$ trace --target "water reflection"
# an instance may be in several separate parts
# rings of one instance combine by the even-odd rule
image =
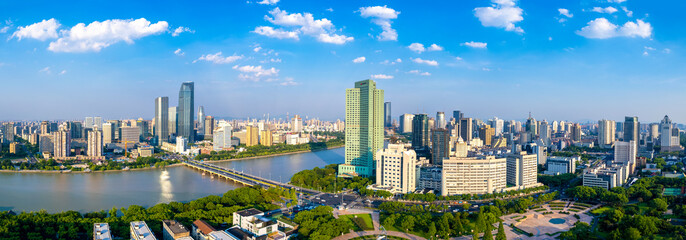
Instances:
[[[160,200],[158,200],[158,203],[163,202],[171,202],[174,196],[173,197],[172,188],[172,184],[170,180],[169,172],[167,170],[163,170],[165,171],[162,171],[159,178],[160,188],[161,189]]]

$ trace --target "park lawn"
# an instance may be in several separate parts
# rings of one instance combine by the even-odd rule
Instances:
[[[426,236],[426,233],[417,232],[411,231],[407,232],[394,226],[385,225],[381,225],[388,231],[394,231],[399,232],[408,233],[425,238],[428,238],[428,236]]]
[[[372,219],[370,214],[358,214],[354,215],[341,215],[340,218],[350,222],[355,227],[355,231],[360,231],[357,229],[366,230],[374,230]],[[354,219],[355,217],[359,218],[363,220],[366,226],[366,228],[364,228],[353,221],[353,217]]]
[[[614,208],[606,206],[602,206],[604,207],[600,207],[595,209],[591,211],[592,214],[597,215],[601,215],[606,211],[614,209]]]

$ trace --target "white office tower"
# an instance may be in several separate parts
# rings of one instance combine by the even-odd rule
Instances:
[[[83,126],[85,128],[92,128],[93,126],[93,117],[85,117],[84,123]]]
[[[102,129],[102,123],[103,125],[102,117],[94,117],[93,120],[93,127],[97,127],[98,129]]]
[[[400,131],[403,133],[411,133],[412,131],[412,123],[414,116],[413,114],[404,114],[400,116]]]
[[[636,161],[637,151],[635,142],[633,141],[626,142],[622,141],[615,142],[614,162],[623,164],[630,167],[630,171],[631,175],[634,171],[636,166]]]
[[[215,129],[213,136],[213,150],[218,151],[219,151],[230,148],[233,145],[231,144],[232,126],[227,122],[220,122],[218,126],[219,127]]]
[[[510,154],[507,157],[507,183],[519,187],[524,187],[524,188],[535,185],[537,183],[537,155],[533,154],[528,154],[525,152],[518,152],[520,153]]]
[[[681,149],[680,145],[679,132],[678,128],[674,127],[674,126],[668,116],[665,116],[663,120],[661,121],[660,126],[660,140],[661,152],[669,152],[680,151]]]
[[[291,123],[291,128],[292,132],[301,132],[303,129],[303,125],[302,118],[298,115],[296,115],[292,118]]]
[[[603,119],[598,121],[598,144],[603,148],[611,148],[615,141],[616,127],[616,122],[611,120],[607,120]]]
[[[453,157],[443,160],[441,191],[442,196],[465,194],[482,194],[499,192],[506,187],[507,164],[505,158],[496,158],[493,156],[488,156],[483,158],[461,158]]]
[[[87,141],[88,141],[87,155],[93,157],[99,157],[103,156],[103,132],[96,128],[92,129],[94,130],[88,132],[88,137]]]
[[[184,137],[178,136],[176,139],[176,152],[179,153],[185,153],[187,149],[187,141]]]
[[[496,137],[497,136],[501,136],[503,134],[504,130],[504,120],[500,119],[496,118],[498,117],[493,117],[495,118],[491,120],[491,127],[494,128]]]
[[[103,124],[102,134],[103,138],[103,145],[109,144],[114,142],[114,138],[115,134],[114,128],[112,124],[108,122]]]
[[[455,148],[454,155],[456,157],[461,157],[463,158],[468,156],[468,152],[469,148],[468,144],[466,142],[465,143],[461,137],[459,137],[455,144]]]
[[[379,150],[376,156],[376,185],[380,187],[385,187],[390,188],[390,193],[403,193],[414,192],[416,188],[416,172],[417,160],[415,151],[410,149],[405,148],[403,144],[389,144],[386,148]]]
[[[570,173],[574,173],[576,170],[576,162],[581,160],[580,156],[570,157],[566,157],[552,156],[547,159],[547,169],[543,174],[552,175],[556,175]]]
[[[550,146],[551,140],[551,133],[549,125],[547,121],[545,120],[541,121],[543,122],[538,122],[540,123],[539,130],[539,134],[540,138],[544,144],[544,146]]]

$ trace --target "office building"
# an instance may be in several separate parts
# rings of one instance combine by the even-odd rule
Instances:
[[[428,164],[426,164],[418,167],[418,177],[416,189],[419,190],[432,190],[436,192],[440,192],[442,188],[441,189],[442,175],[442,167]]]
[[[155,121],[154,134],[157,139],[158,143],[161,145],[162,142],[169,142],[169,114],[168,97],[159,97],[155,99]]]
[[[103,132],[101,131],[96,127],[92,131],[88,132],[87,141],[88,142],[87,147],[87,155],[93,157],[99,157],[103,156]]]
[[[93,128],[94,124],[93,117],[85,117],[83,126],[85,127],[83,128]]]
[[[391,106],[391,102],[385,102],[384,105],[384,126],[387,127],[392,127],[392,123]]]
[[[247,126],[246,129],[246,138],[245,145],[247,146],[251,146],[258,145],[259,143],[259,128],[257,127],[251,126]]]
[[[257,236],[261,236],[269,234],[278,231],[278,224],[274,221],[265,217],[264,213],[254,208],[242,210],[233,213],[233,224],[244,230],[246,230],[251,233]]]
[[[9,143],[14,142],[15,133],[14,128],[14,123],[12,122],[5,122],[7,123],[3,123],[3,135],[2,142],[5,143]]]
[[[175,240],[186,239],[190,238],[190,231],[184,226],[180,223],[174,220],[164,220],[162,221],[163,227],[163,239],[166,240]]]
[[[195,142],[194,119],[194,82],[184,82],[181,86],[179,92],[179,99],[177,109],[177,127],[176,131],[177,135],[185,138],[191,143]]]
[[[614,162],[623,164],[631,166],[631,174],[634,171],[636,162],[637,152],[636,144],[632,141],[627,142],[623,141],[615,141],[614,158]]]
[[[199,106],[198,111],[198,115],[197,122],[198,120],[198,125],[197,130],[198,128],[197,134],[200,135],[204,135],[205,133],[206,126],[205,125],[205,117],[204,108],[203,106]],[[202,140],[201,138],[200,140]]]
[[[391,193],[403,193],[414,192],[416,188],[416,174],[417,160],[415,151],[405,148],[405,146],[401,144],[389,144],[388,147],[378,151],[376,158],[376,185],[380,187],[387,187]]]
[[[651,123],[649,126],[648,133],[648,137],[652,140],[650,141],[654,142],[659,138],[660,130],[660,124],[656,123]]]
[[[453,111],[453,117],[456,121],[457,122],[459,123],[462,118],[464,117],[462,112],[460,110],[457,110]]]
[[[454,156],[457,157],[467,157],[469,148],[467,143],[463,141],[463,140],[460,136],[457,141],[455,143],[455,152]]]
[[[537,155],[537,164],[545,166],[547,158],[547,147],[543,146],[542,145],[540,141],[537,143],[530,143],[525,145],[525,149],[529,154],[533,154]]]
[[[71,132],[72,139],[80,139],[84,137],[84,135],[82,135],[83,129],[82,123],[80,122],[68,122],[68,125]]]
[[[580,156],[568,157],[550,156],[547,160],[547,169],[543,174],[551,175],[555,175],[571,173],[575,173],[576,169],[576,162],[581,160]]]
[[[679,129],[674,126],[674,125],[666,114],[664,118],[660,124],[660,140],[661,152],[674,152],[681,151],[680,142]]]
[[[130,239],[135,240],[156,240],[155,236],[154,235],[148,226],[144,221],[133,221],[135,222],[130,222]]]
[[[413,124],[412,124],[414,116],[413,114],[404,114],[400,116],[399,123],[400,124],[399,131],[403,133],[411,133],[413,128]]]
[[[472,118],[462,118],[460,121],[460,137],[462,137],[463,141],[467,142],[467,143],[471,142],[472,138],[473,131],[472,124]]]
[[[429,146],[430,138],[429,132],[430,128],[428,116],[425,114],[417,114],[413,116],[412,127],[412,136],[411,140],[412,144],[412,147],[416,149],[428,147]]]
[[[63,158],[71,156],[71,133],[63,124],[59,130],[53,133],[54,156],[56,158]]]
[[[623,130],[623,137],[622,141],[626,142],[633,141],[636,146],[636,148],[638,147],[639,137],[639,128],[640,124],[638,121],[638,117],[625,117],[625,121],[623,125],[624,129]]]
[[[98,129],[102,129],[102,123],[103,125],[102,117],[94,117],[93,120],[93,126],[91,127],[98,127]]]
[[[104,145],[115,142],[114,141],[114,133],[113,124],[109,122],[103,124],[102,134],[103,138],[103,145]]]
[[[539,134],[540,138],[545,145],[546,146],[550,146],[551,142],[551,130],[549,124],[546,120],[544,120],[540,122],[539,129]]]
[[[520,187],[525,187],[532,186],[538,183],[537,180],[537,155],[532,154],[528,154],[525,152],[516,153],[507,155],[507,184],[508,184]]]
[[[299,116],[301,115],[295,115],[291,120],[291,128],[292,132],[299,132],[303,131],[303,122],[301,117]]]
[[[355,83],[355,87],[346,90],[346,110],[345,151],[345,163],[339,165],[338,175],[351,176],[356,175],[370,177],[375,173],[375,153],[383,147],[384,140],[383,113],[384,91],[376,88],[376,83],[371,80],[363,80]]]
[[[214,134],[215,122],[215,120],[213,116],[206,116],[204,119],[205,130],[204,135],[205,135],[205,139],[212,139],[212,135]]]
[[[168,122],[170,139],[172,139],[177,136],[177,131],[178,125],[177,127],[178,118],[177,107],[170,107],[168,111],[169,123]]]
[[[482,158],[462,158],[452,157],[443,160],[441,191],[441,195],[446,196],[450,195],[471,194],[482,194],[498,192],[502,191],[506,186],[507,166],[507,162],[505,158],[496,158],[493,156],[489,156]]]
[[[39,138],[39,151],[42,153],[46,152],[53,153],[54,153],[54,135],[52,134],[41,134]]]
[[[186,153],[188,145],[188,143],[186,139],[183,137],[179,136],[177,137],[176,138],[176,152],[179,153]]]
[[[629,166],[621,164],[617,164],[609,165],[601,164],[599,166],[585,170],[582,178],[583,180],[583,186],[592,187],[598,187],[603,188],[608,190],[615,187],[619,187],[626,183],[629,174]]]
[[[269,146],[273,145],[273,138],[271,130],[262,130],[264,131],[260,131],[260,141],[259,139],[260,145],[266,146]]]
[[[232,133],[232,128],[230,124],[226,122],[221,122],[220,121],[219,126],[213,135],[213,150],[218,151],[228,149],[232,147],[231,141]]]
[[[445,128],[447,124],[445,117],[445,116],[444,112],[437,112],[436,117],[435,124],[434,128],[438,129]]]
[[[123,143],[127,142],[130,143],[134,143],[136,144],[140,142],[140,129],[137,127],[122,127],[120,128],[121,136],[121,142]]]
[[[616,129],[616,122],[611,120],[607,120],[603,119],[598,121],[598,143],[600,147],[605,148],[611,148],[613,145],[615,141]]]
[[[538,137],[538,124],[536,120],[529,114],[529,117],[526,122],[525,126],[525,130],[526,132],[529,136],[529,141],[532,141]]]
[[[93,239],[96,240],[112,240],[112,236],[109,225],[108,223],[94,223],[93,235]]]
[[[495,133],[495,129],[491,128],[491,126],[487,125],[485,125],[479,129],[479,138],[483,141],[483,145],[486,146],[492,146],[492,141],[494,137]]]
[[[432,159],[431,164],[438,165],[442,165],[443,158],[448,158],[450,153],[450,137],[449,132],[445,129],[436,129],[431,132],[432,138]]]

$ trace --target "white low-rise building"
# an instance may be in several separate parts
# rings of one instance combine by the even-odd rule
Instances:
[[[581,160],[580,156],[568,157],[551,156],[547,160],[547,169],[543,174],[552,175],[556,175],[570,173],[574,173],[576,170],[576,162]]]
[[[493,155],[480,158],[462,158],[452,157],[444,159],[442,169],[442,188],[441,193],[443,196],[464,194],[482,194],[499,192],[506,188],[507,162],[506,158],[495,158]]]

